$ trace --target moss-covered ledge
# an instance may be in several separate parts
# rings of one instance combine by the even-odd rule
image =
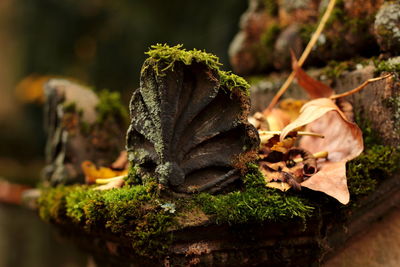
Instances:
[[[224,195],[198,194],[194,198],[172,199],[160,196],[155,182],[144,185],[131,185],[107,191],[99,191],[87,186],[59,186],[55,188],[43,188],[39,203],[39,213],[42,218],[74,233],[92,238],[86,240],[100,239],[104,246],[87,246],[93,249],[95,247],[104,249],[95,253],[110,253],[117,257],[155,261],[163,261],[167,258],[172,262],[179,263],[209,259],[212,253],[215,257],[226,257],[221,260],[227,263],[235,261],[243,265],[246,261],[250,247],[258,257],[263,254],[270,262],[285,262],[289,265],[295,265],[301,260],[290,254],[271,259],[272,255],[294,250],[302,250],[304,263],[319,262],[325,251],[326,227],[338,229],[344,226],[344,222],[349,221],[357,211],[372,203],[367,201],[388,178],[394,174],[400,158],[399,150],[374,143],[367,143],[365,152],[358,158],[348,163],[348,179],[352,200],[350,207],[342,207],[332,199],[318,193],[305,190],[300,194],[289,192],[284,193],[277,190],[266,188],[262,176],[255,165],[249,165],[248,173],[244,176],[242,189]],[[344,238],[343,234],[339,229],[336,234]],[[378,202],[381,196],[374,196],[374,201]]]

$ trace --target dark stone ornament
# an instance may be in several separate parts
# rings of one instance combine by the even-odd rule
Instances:
[[[46,97],[44,114],[45,120],[45,129],[48,135],[45,154],[46,154],[46,166],[43,171],[44,179],[52,185],[79,183],[84,183],[85,181],[81,166],[82,162],[88,160],[99,166],[107,166],[113,162],[123,148],[124,144],[123,132],[126,130],[126,124],[121,121],[117,120],[115,114],[100,114],[98,109],[99,105],[106,103],[92,90],[79,84],[63,79],[51,79],[45,85],[44,92]]]
[[[211,67],[204,62],[194,59],[191,63],[180,61],[164,62],[150,57],[145,62],[141,72],[140,87],[134,92],[130,105],[130,109],[132,121],[127,134],[127,147],[130,161],[149,176],[156,177],[159,183],[167,186],[173,191],[179,193],[192,193],[204,191],[215,192],[225,188],[240,177],[240,166],[244,166],[258,148],[259,144],[259,138],[256,129],[246,121],[250,106],[250,101],[246,91],[238,86],[230,88],[221,82],[221,71]]]

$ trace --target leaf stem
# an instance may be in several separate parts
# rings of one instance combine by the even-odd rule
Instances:
[[[353,94],[363,89],[370,83],[371,83],[382,80],[387,78],[392,77],[392,74],[388,74],[380,77],[369,79],[359,86],[349,91],[339,94],[335,94],[329,97],[332,100],[338,99],[339,98],[348,96]]]

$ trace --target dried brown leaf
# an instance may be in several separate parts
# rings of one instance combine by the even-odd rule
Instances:
[[[298,128],[306,125],[306,130],[324,135],[323,139],[310,136],[303,136],[300,142],[300,147],[312,153],[316,153],[320,151],[327,151],[329,154],[327,162],[319,164],[320,168],[318,172],[302,183],[301,185],[310,189],[323,192],[335,198],[343,204],[347,204],[349,200],[349,192],[347,187],[345,166],[346,162],[358,156],[363,150],[363,143],[362,132],[356,124],[348,120],[344,114],[335,104],[331,99],[325,98],[320,98],[311,101],[304,105],[298,118],[282,130],[281,141],[288,134]]]
[[[333,95],[334,91],[332,88],[317,80],[316,80],[307,74],[299,65],[292,51],[292,67],[295,72],[295,75],[297,79],[298,84],[303,88],[305,89],[305,90],[312,99],[328,97],[332,95]]]

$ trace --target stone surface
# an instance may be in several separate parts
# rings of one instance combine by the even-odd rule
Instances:
[[[159,183],[164,185],[179,193],[192,193],[202,191],[219,191],[239,178],[239,171],[234,167],[236,163],[244,163],[251,159],[240,158],[244,154],[254,152],[258,147],[259,141],[257,131],[247,121],[250,106],[248,96],[239,88],[228,89],[221,86],[218,73],[203,63],[194,63],[187,65],[178,61],[170,68],[164,71],[162,75],[158,75],[156,70],[165,68],[150,59],[145,62],[141,75],[141,86],[134,93],[131,101],[130,108],[132,120],[127,136],[127,147],[130,160],[135,164],[139,165],[144,172],[156,177]]]
[[[355,110],[359,112],[362,117],[370,122],[372,128],[376,131],[386,144],[394,146],[400,146],[400,126],[399,122],[400,112],[400,82],[396,75],[395,77],[369,84],[364,90],[345,98],[347,100],[352,104]],[[368,66],[359,70],[355,70],[339,77],[336,81],[335,89],[338,93],[347,91],[357,87],[367,80],[374,77],[376,69],[372,66]]]
[[[400,223],[400,208],[397,206],[386,215],[374,223],[369,225],[366,229],[351,239],[348,244],[342,247],[339,252],[326,262],[324,267],[351,266],[380,267],[382,266],[391,267],[398,267],[400,260],[400,254],[398,253],[400,250],[400,230],[398,226]]]
[[[229,48],[229,54],[232,67],[235,72],[242,75],[251,73],[255,70],[260,70],[271,65],[272,60],[271,56],[265,53],[265,48],[260,43],[261,36],[268,25],[273,26],[276,22],[276,18],[272,15],[265,11],[265,5],[266,1],[258,0],[249,0],[249,8],[242,16],[240,20],[240,31],[234,38]],[[258,57],[263,57],[269,57],[264,59],[265,63]]]
[[[104,264],[128,266],[319,266],[327,262],[327,266],[339,266],[331,264],[343,262],[351,263],[351,256],[346,250],[357,252],[357,248],[346,247],[345,243],[353,238],[363,237],[373,223],[377,222],[386,214],[400,205],[400,176],[396,175],[382,182],[377,190],[359,201],[357,208],[349,209],[340,209],[336,207],[336,212],[332,213],[332,206],[325,204],[326,213],[322,212],[321,216],[307,221],[306,226],[300,221],[293,220],[280,223],[269,221],[264,224],[240,224],[236,225],[216,224],[202,220],[177,229],[173,229],[174,240],[166,255],[156,255],[152,258],[141,257],[136,254],[129,239],[115,236],[105,233],[91,233],[75,227],[71,224],[59,225],[61,231],[66,238],[75,240],[77,244],[94,255],[97,262]],[[378,231],[386,236],[396,233],[396,226],[392,225],[390,229]],[[377,262],[390,264],[392,260],[398,258],[394,255],[386,261],[381,261],[378,257]],[[379,249],[376,245],[365,249],[379,254]],[[360,255],[352,255],[359,262],[367,262]],[[379,234],[374,235],[378,237],[377,244],[386,244]],[[334,256],[338,251],[343,255],[341,259]],[[398,246],[398,242],[394,241],[394,245]],[[366,266],[380,266],[371,264]]]
[[[231,64],[235,72],[241,75],[249,75],[270,72],[274,70],[290,70],[290,49],[294,50],[297,57],[302,53],[317,26],[319,20],[326,8],[328,1],[324,0],[303,0],[299,1],[285,0],[272,0],[268,1],[256,0],[250,0],[249,9],[243,14],[240,25],[240,30],[232,42],[229,52]],[[338,1],[327,23],[325,28],[313,50],[305,64],[311,66],[320,66],[331,60],[345,60],[351,57],[362,56],[369,57],[379,53],[378,41],[385,53],[386,46],[390,46],[389,50],[396,54],[393,34],[397,33],[398,25],[396,21],[397,15],[392,12],[391,16],[381,15],[385,6],[395,6],[399,4],[389,3],[382,7],[375,21],[375,17],[384,0],[352,0],[348,1]],[[375,34],[377,26],[383,23],[390,26],[391,38],[386,37],[386,30],[379,34]]]
[[[388,2],[380,7],[379,11],[376,16],[374,27],[375,31],[375,35],[380,46],[383,51],[389,52],[393,55],[398,55],[400,47],[400,3],[396,2]]]

